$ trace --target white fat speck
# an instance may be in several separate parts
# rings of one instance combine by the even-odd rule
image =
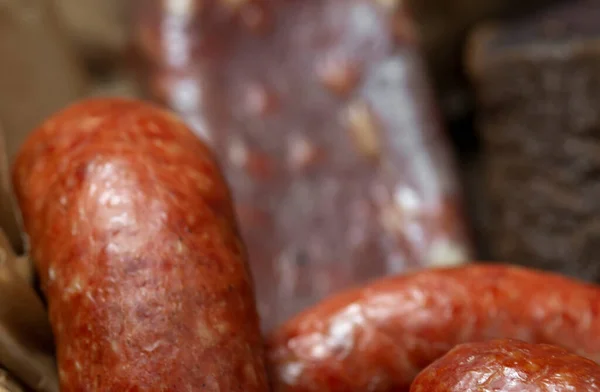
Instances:
[[[294,385],[300,376],[304,371],[304,364],[297,362],[287,363],[282,372],[281,376],[284,382],[289,385]]]
[[[228,154],[230,162],[237,167],[241,167],[245,166],[248,159],[248,152],[247,148],[241,140],[236,139],[231,142]]]
[[[100,204],[111,207],[112,206],[116,206],[123,203],[124,201],[123,197],[117,194],[110,191],[105,191],[99,196],[98,200]]]
[[[468,260],[468,255],[463,247],[449,240],[437,240],[431,245],[426,258],[428,265],[432,267],[450,267],[465,264]]]
[[[180,239],[176,244],[176,250],[179,254],[183,253],[184,249],[184,245],[182,241]]]
[[[202,90],[202,86],[199,86],[197,79],[190,79],[184,78],[177,81],[176,88],[172,89],[173,94],[172,98],[174,102],[174,105],[184,112],[197,108],[201,104]],[[175,42],[171,47],[173,55],[175,61],[180,61],[184,62],[187,57],[186,47],[181,47],[182,51],[177,50],[178,46]]]
[[[90,302],[95,302],[95,301],[91,293],[92,292],[87,291],[86,294],[86,296]]]
[[[420,210],[422,204],[420,199],[418,195],[415,190],[407,187],[399,186],[395,188],[394,196],[394,200],[398,207],[402,209],[403,212],[410,214],[417,214]]]
[[[216,339],[215,335],[211,329],[212,328],[208,326],[203,322],[199,322],[197,326],[197,334],[207,345],[211,345],[215,343]]]
[[[112,226],[121,226],[121,227],[129,225],[134,223],[134,219],[126,212],[111,217],[108,223]]]
[[[317,359],[322,359],[326,357],[328,353],[327,347],[325,345],[321,344],[315,344],[310,351],[311,358],[312,357],[313,357]]]
[[[354,344],[354,334],[357,326],[365,325],[366,321],[362,312],[362,307],[358,304],[353,304],[347,308],[344,312],[336,316],[332,321],[329,327],[327,345],[332,348],[335,348],[336,352],[349,352],[352,348]]]
[[[144,346],[143,350],[149,353],[150,353],[154,351],[158,348],[163,345],[163,341],[162,340],[158,340],[151,344]]]
[[[77,361],[76,360],[74,364],[76,369],[79,373],[82,369],[81,364]]]
[[[89,116],[82,119],[79,123],[79,128],[85,131],[87,131],[91,130],[99,125],[102,121],[102,117]]]
[[[48,278],[50,282],[55,281],[56,279],[56,273],[54,268],[50,267],[48,270]]]
[[[67,298],[72,295],[75,294],[82,292],[82,287],[81,280],[79,276],[75,276],[66,289],[64,293],[64,298]]]
[[[120,352],[120,349],[118,343],[115,341],[111,341],[110,344],[111,348],[113,352],[118,353]]]
[[[66,206],[67,204],[67,197],[64,195],[62,195],[59,200],[59,202],[62,206]]]

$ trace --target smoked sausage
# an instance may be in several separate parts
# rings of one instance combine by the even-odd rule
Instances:
[[[512,338],[534,343],[558,344],[590,359],[600,359],[600,288],[557,275],[508,265],[489,264],[426,270],[410,274],[386,278],[366,286],[341,293],[302,313],[284,325],[269,337],[267,353],[276,392],[299,392],[368,391],[373,392],[406,391],[419,371],[460,343],[503,338]]]
[[[462,196],[453,154],[446,137],[420,53],[416,29],[404,2],[360,0],[275,1],[271,0],[203,1],[149,1],[138,1],[134,21],[135,37],[147,76],[144,84],[150,96],[174,109],[213,146],[233,191],[243,237],[248,247],[251,266],[257,281],[257,295],[263,328],[268,331],[328,295],[381,276],[418,268],[463,264],[472,259],[473,249],[463,210]]]
[[[563,348],[545,344],[533,344],[511,339],[503,339],[484,342],[461,344],[429,366],[419,374],[411,386],[410,392],[462,392],[466,391],[523,392],[552,392],[559,391],[582,392],[600,392],[600,366],[593,361],[575,354]]]
[[[148,104],[126,99],[95,99],[76,104],[53,116],[29,137],[17,156],[13,174],[15,188],[43,290],[49,303],[49,315],[56,341],[61,391],[228,391],[263,392],[268,390],[259,325],[245,249],[239,238],[229,190],[209,149],[174,115]]]

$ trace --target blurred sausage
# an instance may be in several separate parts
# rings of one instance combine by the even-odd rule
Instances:
[[[392,277],[337,295],[302,313],[271,335],[267,351],[276,392],[299,392],[368,391],[373,392],[406,391],[414,377],[424,368],[458,344],[500,338],[513,338],[529,342],[556,344],[572,350],[578,354],[596,360],[600,360],[600,288],[556,275],[517,267],[498,265],[473,265],[446,269],[428,270],[404,276]]]
[[[508,339],[459,345],[421,372],[412,384],[409,392],[460,392],[469,391],[520,392],[552,392],[559,391],[582,392],[600,392],[600,366],[592,361],[559,347],[545,344],[533,344]]]
[[[464,263],[471,258],[471,244],[466,231],[454,160],[441,126],[418,49],[412,20],[400,2],[360,0],[276,1],[142,1],[136,12],[136,38],[148,69],[146,85],[153,97],[178,111],[194,129],[214,146],[234,193],[244,239],[248,245],[251,264],[258,283],[258,297],[263,325],[267,330],[329,294],[381,275],[423,267]]]
[[[30,136],[20,151],[14,167],[14,184],[44,292],[48,300],[50,319],[56,339],[61,392],[89,390],[114,391],[186,391],[190,390],[264,392],[268,390],[263,357],[263,346],[244,246],[239,239],[229,191],[209,150],[173,115],[148,104],[125,99],[96,99],[76,104],[53,116]]]

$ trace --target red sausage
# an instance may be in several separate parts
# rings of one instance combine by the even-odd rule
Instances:
[[[542,344],[534,344],[508,339],[459,345],[421,372],[412,384],[410,392],[454,392],[477,391],[512,392],[552,392],[559,391],[582,392],[593,392],[600,391],[600,366],[594,362],[557,346]]]
[[[14,183],[36,264],[49,305],[50,318],[57,344],[61,391],[268,391],[258,319],[245,249],[239,238],[228,189],[210,151],[173,115],[147,104],[121,99],[98,99],[76,104],[51,118],[28,139],[18,155],[14,169]]]
[[[455,268],[426,270],[409,275],[386,278],[364,287],[342,293],[297,316],[274,333],[268,343],[268,355],[276,392],[300,392],[367,391],[372,392],[405,391],[419,371],[460,343],[501,338],[512,338],[530,342],[561,345],[589,358],[600,360],[600,288],[556,275],[517,267],[498,265],[473,265]]]

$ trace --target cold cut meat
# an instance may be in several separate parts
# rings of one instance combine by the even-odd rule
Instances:
[[[268,343],[268,354],[276,392],[406,391],[419,371],[460,343],[489,340],[496,338],[512,338],[534,343],[557,344],[592,359],[600,359],[600,288],[556,275],[523,268],[500,265],[472,265],[454,268],[426,270],[412,274],[386,278],[366,286],[341,293],[302,313],[272,334]]]
[[[462,392],[466,391],[523,392],[554,392],[559,391],[582,392],[600,392],[600,366],[591,360],[577,355],[563,348],[545,344],[533,344],[508,339],[459,345],[421,372],[412,384],[410,392]]]
[[[244,239],[248,245],[251,265],[258,283],[258,297],[264,329],[268,330],[331,293],[382,275],[424,267],[466,263],[472,256],[461,207],[461,197],[451,152],[440,123],[418,48],[413,22],[401,1],[350,0],[285,1],[142,1],[135,18],[138,46],[145,60],[148,76],[145,85],[153,98],[177,110],[196,131],[212,143],[233,189]]]
[[[30,136],[18,154],[14,169],[14,183],[42,286],[49,304],[49,316],[56,340],[61,391],[268,391],[262,344],[245,249],[239,238],[229,191],[209,150],[176,116],[148,104],[122,99],[98,99],[76,104],[53,116]]]

